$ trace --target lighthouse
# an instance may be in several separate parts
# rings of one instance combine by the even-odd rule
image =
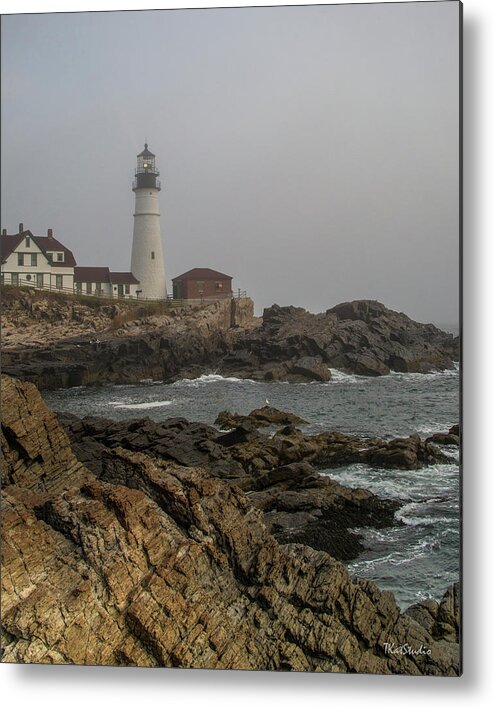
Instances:
[[[149,144],[145,143],[144,150],[137,155],[137,165],[132,188],[135,194],[135,205],[131,265],[132,274],[140,281],[140,297],[150,299],[166,299],[166,286],[160,224],[159,194],[161,187],[159,176],[159,171],[156,166],[156,156],[147,148]]]

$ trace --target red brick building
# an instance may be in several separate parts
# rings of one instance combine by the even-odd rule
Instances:
[[[195,268],[177,277],[172,280],[173,286],[173,299],[193,300],[199,302],[210,302],[221,299],[232,297],[232,277],[220,272],[207,268]]]

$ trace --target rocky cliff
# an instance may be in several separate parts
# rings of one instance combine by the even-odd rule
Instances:
[[[438,607],[416,607],[402,615],[390,593],[380,591],[371,581],[351,580],[343,566],[329,555],[300,544],[280,545],[267,531],[262,514],[239,487],[216,478],[200,467],[183,467],[175,462],[118,447],[106,449],[95,472],[90,470],[74,457],[69,439],[33,385],[6,377],[2,379],[3,412],[2,431],[2,635],[3,661],[286,670],[458,675],[458,596],[452,588]]]
[[[374,301],[358,301],[341,304],[316,316],[300,308],[274,306],[265,310],[262,320],[253,316],[253,302],[249,298],[215,303],[206,307],[164,308],[151,315],[126,305],[104,305],[92,308],[67,298],[48,302],[29,293],[7,305],[3,313],[3,371],[34,383],[41,389],[108,383],[132,383],[144,379],[171,381],[213,372],[258,380],[300,382],[329,380],[331,368],[368,376],[384,375],[393,370],[404,372],[422,372],[453,367],[453,361],[459,360],[459,340],[432,325],[421,324]]]
[[[272,306],[264,311],[262,325],[234,342],[233,351],[222,360],[221,368],[224,373],[257,379],[299,381],[314,380],[324,381],[330,378],[329,367],[360,375],[375,376],[389,374],[390,370],[402,372],[423,372],[453,368],[453,361],[459,360],[459,340],[432,325],[415,322],[404,314],[393,311],[376,301],[363,300],[339,304],[323,313],[313,314],[301,308]]]
[[[114,306],[104,306],[95,309],[94,321],[98,329],[89,332],[83,327],[75,337],[72,326],[65,322],[66,336],[59,336],[60,328],[56,330],[56,335],[46,346],[31,337],[39,325],[50,331],[48,321],[40,325],[36,316],[33,326],[27,327],[25,306],[15,320],[9,308],[4,317],[17,322],[16,328],[22,332],[24,327],[29,334],[16,334],[8,339],[11,344],[3,350],[3,372],[34,382],[40,389],[47,389],[104,383],[130,383],[144,379],[171,380],[180,376],[199,376],[222,358],[230,349],[232,336],[242,336],[245,327],[256,327],[257,321],[253,315],[253,301],[247,298],[238,301],[223,300],[205,307],[165,308],[153,315],[138,316],[140,310],[128,312],[119,305],[112,318],[107,310]],[[70,318],[71,306],[66,303],[56,307],[55,317],[63,316]],[[42,312],[54,313],[52,305]],[[87,324],[87,305],[83,321]]]

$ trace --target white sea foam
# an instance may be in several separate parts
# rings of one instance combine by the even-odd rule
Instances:
[[[204,374],[199,377],[194,379],[182,379],[177,381],[172,384],[174,386],[187,386],[196,387],[211,383],[224,382],[259,383],[249,379],[243,379],[235,377],[227,377],[217,374]]]
[[[366,379],[368,377],[359,376],[355,374],[349,374],[334,368],[328,368],[331,374],[331,378],[329,383],[340,384],[347,384],[358,383],[358,382]]]
[[[448,431],[455,423],[455,421],[440,422],[438,421],[428,421],[425,423],[416,430],[417,433],[422,436],[428,436],[440,432],[444,432]]]
[[[453,369],[438,370],[434,370],[427,373],[413,372],[402,372],[391,370],[389,375],[393,377],[399,378],[405,381],[426,381],[439,378],[449,378],[453,377],[457,378],[460,370],[455,365]]]
[[[417,516],[413,517],[413,516],[400,515],[398,512],[395,517],[400,520],[408,526],[431,526],[436,525],[440,523],[445,524],[456,523],[454,520],[447,517]]]
[[[172,400],[163,400],[161,401],[156,401],[137,403],[130,403],[115,401],[108,402],[108,405],[111,405],[117,408],[126,409],[137,409],[135,410],[146,409],[159,408],[172,405],[175,402]]]

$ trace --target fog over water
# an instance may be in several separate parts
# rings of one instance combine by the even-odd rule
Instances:
[[[447,2],[223,9],[3,16],[1,41],[2,117],[2,226],[15,233],[19,222],[41,236],[48,228],[73,251],[79,265],[107,265],[116,270],[129,270],[134,199],[131,188],[135,159],[146,138],[161,170],[163,189],[160,197],[168,289],[173,277],[193,267],[211,267],[234,276],[234,285],[254,297],[257,313],[274,302],[322,311],[343,300],[374,298],[423,322],[458,323],[458,143],[459,3]]]

